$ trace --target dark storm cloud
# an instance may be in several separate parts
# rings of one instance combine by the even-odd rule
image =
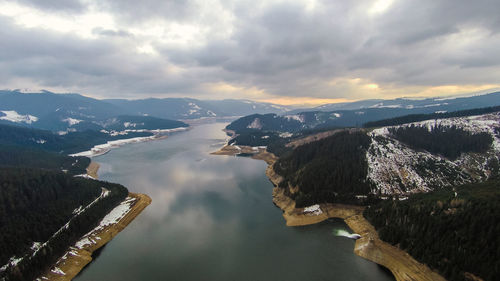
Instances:
[[[351,33],[351,28],[356,28],[356,23],[347,23],[348,12],[349,8],[344,6],[332,6],[316,13],[307,13],[302,5],[282,3],[270,7],[253,15],[248,15],[244,9],[236,9],[237,29],[229,40],[212,41],[201,48],[189,50],[168,48],[164,50],[175,62],[189,64],[197,64],[202,66],[219,67],[223,76],[227,77],[227,81],[234,83],[242,82],[257,85],[272,92],[287,95],[303,95],[308,87],[308,95],[318,91],[312,88],[315,79],[328,78],[337,74],[339,70],[343,69],[342,60],[351,52],[351,46],[356,46],[359,35]],[[330,15],[339,14],[335,18]]]
[[[465,1],[394,1],[388,9],[378,14],[371,12],[374,1],[320,1],[315,7],[308,9],[302,2],[236,1],[222,0],[217,3],[198,1],[126,1],[95,1],[91,7],[112,14],[119,25],[117,29],[96,28],[91,32],[97,37],[90,39],[39,29],[27,29],[13,24],[11,19],[5,18],[0,23],[1,48],[0,59],[2,79],[30,78],[43,85],[74,86],[112,96],[159,93],[203,96],[208,93],[203,86],[209,83],[227,83],[238,87],[259,89],[271,94],[286,96],[338,97],[359,98],[361,94],[352,92],[351,80],[397,87],[481,84],[497,84],[500,71],[500,17],[497,0]],[[133,34],[132,29],[146,28],[151,21],[193,25],[208,30],[206,37],[197,38],[198,42],[180,44],[172,43],[160,37]],[[22,2],[44,9],[82,11],[89,8],[76,1],[26,1]],[[137,53],[136,49],[144,40],[160,55],[154,57]],[[232,30],[228,35],[220,35],[225,29]],[[167,34],[172,31],[165,27]]]
[[[127,48],[127,41],[121,41],[102,39],[87,40],[74,36],[38,29],[23,30],[4,17],[0,17],[0,37],[4,39],[0,41],[0,74],[0,83],[7,84],[12,80],[19,78],[28,78],[46,87],[77,87],[96,94],[114,96],[142,93],[182,92],[193,88],[198,81],[192,81],[190,77],[182,77],[171,75],[164,68],[164,61],[149,59],[134,52],[132,48]]]
[[[99,28],[95,28],[92,30],[92,34],[96,35],[105,36],[109,36],[114,37],[112,36],[123,37],[128,37],[133,36],[132,34],[124,30],[120,30],[118,31],[107,29]]]
[[[195,3],[189,0],[143,0],[139,1],[135,0],[101,0],[96,2],[97,6],[101,9],[109,11],[115,15],[120,20],[126,22],[137,22],[146,21],[158,18],[164,19],[165,18],[174,19],[180,21],[190,21],[197,13],[198,9]]]
[[[86,8],[82,2],[78,0],[13,0],[16,2],[30,6],[36,8],[43,10],[56,11],[81,12],[83,12]]]
[[[462,69],[471,66],[477,67],[497,65],[500,55],[495,51],[500,45],[498,41],[498,17],[493,1],[397,1],[381,16],[366,15],[371,3],[367,1],[352,5],[347,2],[325,2],[322,8],[309,12],[298,4],[282,3],[270,6],[249,16],[246,10],[234,10],[238,19],[236,31],[229,40],[213,41],[198,49],[165,49],[165,53],[170,55],[174,61],[190,65],[197,64],[201,66],[220,67],[225,77],[234,77],[235,72],[241,75],[231,82],[244,81],[274,93],[285,95],[314,95],[325,96],[327,91],[316,84],[326,82],[321,80],[338,77],[362,75],[376,83],[409,84],[433,86],[462,83],[495,83],[498,69],[487,74]],[[459,35],[465,29],[485,31],[487,35],[479,42],[470,42],[467,47],[461,44],[469,39]],[[334,95],[349,97],[347,93],[334,93]]]

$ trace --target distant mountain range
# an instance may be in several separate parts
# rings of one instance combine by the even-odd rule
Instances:
[[[276,113],[283,114],[290,108],[274,104],[256,102],[245,100],[232,100],[204,101],[186,98],[175,98],[131,100],[116,99],[102,100],[95,99],[76,94],[56,94],[45,90],[38,93],[22,93],[18,91],[2,90],[0,94],[0,124],[12,124],[55,131],[66,131],[97,130],[122,127],[122,129],[166,129],[183,125],[165,119],[185,120],[186,119],[211,118],[234,116],[241,116],[256,113]],[[119,127],[117,121],[123,121]],[[153,127],[159,125],[160,124],[164,127]],[[133,119],[133,121],[121,119]]]
[[[243,117],[230,124],[227,128],[239,132],[258,130],[262,131],[295,132],[306,129],[315,129],[339,127],[360,127],[369,122],[413,114],[444,113],[463,110],[496,106],[500,105],[500,92],[497,92],[479,96],[459,98],[431,98],[423,100],[410,100],[406,99],[384,100],[369,100],[343,104],[330,104],[319,107],[312,111],[292,111],[282,115],[272,114],[255,114]],[[335,111],[331,109],[338,107]]]
[[[175,119],[193,119],[211,117],[243,116],[258,113],[264,114],[271,113],[282,114],[288,112],[291,108],[275,104],[258,102],[246,100],[200,100],[188,98],[167,98],[161,99],[151,98],[149,99],[134,100],[116,99],[109,99],[104,101],[125,110],[130,114],[139,115],[149,115],[162,118]]]
[[[494,92],[486,94],[478,95],[473,95],[466,97],[437,97],[422,99],[415,99],[399,98],[390,100],[374,99],[345,103],[325,104],[308,111],[312,111],[316,110],[321,111],[348,110],[356,110],[374,108],[396,108],[413,110],[411,109],[428,109],[426,113],[432,113],[433,109],[439,108],[439,110],[453,111],[497,105],[500,103],[500,92]]]
[[[310,128],[360,126],[367,122],[413,114],[445,112],[500,105],[500,92],[477,96],[457,98],[431,98],[420,100],[405,99],[383,100],[367,100],[348,103],[322,105],[315,108],[296,110],[288,106],[244,100],[200,100],[188,98],[167,98],[161,99],[153,98],[136,100],[114,99],[99,100],[76,94],[57,94],[47,91],[36,93],[27,93],[16,90],[0,90],[0,124],[12,124],[41,129],[64,132],[89,130],[134,129],[167,129],[183,125],[166,119],[181,120],[245,116],[239,123],[239,128],[259,129],[259,127],[280,131],[293,131]]]

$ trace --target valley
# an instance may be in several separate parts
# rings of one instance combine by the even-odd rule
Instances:
[[[140,280],[209,281],[436,281],[496,281],[500,279],[500,51],[500,17],[498,0],[458,1],[373,0],[369,1],[284,0],[166,0],[128,1],[99,0],[0,0],[0,281],[136,281]]]
[[[92,124],[102,126],[91,130],[70,130],[64,133],[55,128],[51,131],[22,126],[0,125],[0,166],[9,167],[14,166],[48,170],[94,181],[98,178],[130,185],[134,190],[122,199],[106,206],[106,212],[94,217],[86,232],[74,232],[69,235],[84,235],[70,239],[70,245],[60,246],[43,267],[52,266],[41,275],[40,280],[88,280],[94,273],[77,274],[88,264],[97,275],[107,274],[105,269],[91,262],[97,249],[112,247],[111,239],[124,230],[138,214],[151,208],[164,212],[155,198],[176,206],[176,202],[189,194],[170,188],[178,182],[190,192],[218,184],[228,188],[247,176],[240,165],[254,166],[245,157],[266,161],[267,168],[251,169],[261,170],[261,183],[267,177],[275,185],[259,191],[258,198],[269,198],[271,205],[276,205],[285,221],[280,222],[270,208],[258,218],[285,225],[281,231],[315,225],[322,229],[338,218],[347,224],[332,233],[345,233],[341,237],[355,238],[349,252],[388,268],[397,280],[412,278],[416,280],[463,280],[467,276],[491,276],[495,272],[466,268],[456,258],[452,264],[442,263],[448,258],[437,252],[421,255],[418,238],[408,236],[411,242],[402,238],[421,226],[422,220],[413,221],[411,230],[401,225],[398,231],[387,228],[378,212],[387,212],[387,202],[394,202],[392,208],[411,208],[421,194],[428,195],[432,202],[436,192],[451,190],[461,197],[464,183],[474,186],[490,182],[494,187],[499,174],[500,138],[499,114],[495,107],[455,112],[412,115],[366,123],[357,127],[341,128],[322,121],[315,112],[316,123],[308,123],[309,113],[294,115],[252,115],[240,118],[225,127],[211,119],[189,120],[190,124],[148,116],[120,116]],[[472,212],[468,205],[452,198],[426,204],[451,205],[434,227],[439,230],[441,221],[455,220],[455,212]],[[25,266],[13,255],[2,272],[10,280],[18,280],[17,269]],[[198,174],[202,175],[208,169],[217,169],[207,178],[194,179],[191,175],[196,166],[201,166]],[[219,189],[215,198],[211,192],[201,194],[213,203],[229,195]],[[219,170],[231,156],[241,156],[232,160],[231,175]],[[234,211],[248,203],[244,195],[231,205]],[[491,231],[485,225],[478,230],[484,242]],[[386,214],[386,219],[397,225],[401,218]],[[469,255],[475,256],[479,244],[468,249]],[[497,212],[496,206],[489,211],[479,204],[479,212]],[[113,158],[120,155],[111,166],[101,159]],[[390,126],[372,128],[368,124],[385,124]],[[448,249],[449,258],[459,254],[454,250]],[[261,243],[270,243],[262,231]],[[456,244],[456,237],[450,234],[450,245]],[[154,177],[162,178],[167,186],[155,181]],[[346,280],[356,276],[344,271]],[[145,235],[142,229],[135,229],[136,235]],[[154,272],[166,274],[163,270],[149,268]],[[169,168],[174,172],[159,176]],[[405,221],[414,217],[412,213],[404,217]],[[121,244],[113,253],[127,246]],[[176,227],[187,227],[174,221]],[[129,169],[140,173],[127,174]],[[71,121],[70,127],[81,123]],[[256,210],[249,205],[248,213]],[[331,270],[321,270],[327,276]],[[214,152],[224,142],[223,148]],[[154,170],[151,164],[160,166]],[[230,137],[223,137],[223,131]],[[156,243],[165,242],[159,238]],[[126,277],[112,270],[118,276]]]

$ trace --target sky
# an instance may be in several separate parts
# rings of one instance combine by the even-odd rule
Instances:
[[[191,97],[201,99],[248,99],[286,104],[316,104],[378,98],[446,96],[500,88],[500,3],[496,0],[378,0],[374,1],[354,0],[236,1],[228,0],[0,0],[0,88],[7,89],[25,88],[78,93],[99,98]]]

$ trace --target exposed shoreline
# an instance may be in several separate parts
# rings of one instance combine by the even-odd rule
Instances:
[[[420,263],[404,251],[381,240],[376,230],[363,216],[364,207],[351,205],[339,204],[320,204],[321,214],[316,214],[304,213],[304,208],[295,208],[295,203],[292,199],[285,195],[284,189],[278,187],[282,180],[281,176],[275,173],[272,167],[278,158],[275,155],[264,150],[257,152],[252,147],[242,146],[238,146],[239,149],[230,146],[226,146],[211,154],[218,155],[236,155],[239,153],[247,153],[244,151],[254,151],[252,158],[266,161],[268,165],[265,173],[274,186],[273,193],[273,203],[283,211],[283,215],[287,226],[300,226],[309,225],[321,222],[330,218],[340,218],[356,233],[362,236],[355,242],[354,253],[359,256],[383,266],[389,269],[398,281],[414,280],[431,281],[445,281],[447,280],[424,264]]]
[[[91,177],[95,179],[98,179],[98,171],[101,165],[96,162],[91,161],[91,162],[87,168],[86,167],[87,174],[90,178]]]
[[[110,141],[105,142],[107,143],[96,145],[89,150],[68,155],[70,156],[84,156],[92,158],[93,157],[103,155],[109,152],[111,149],[119,147],[126,144],[137,143],[164,139],[168,137],[167,133],[172,133],[184,131],[191,129],[191,127],[177,127],[179,128],[168,129],[146,130],[126,130],[133,132],[148,132],[154,134],[150,136],[140,137],[126,138]]]
[[[58,260],[54,266],[36,280],[44,280],[67,281],[71,280],[88,264],[92,261],[92,253],[102,247],[109,242],[141,213],[152,201],[150,197],[144,194],[129,192],[127,198],[120,204],[112,210],[109,214],[119,207],[124,203],[130,204],[130,208],[125,212],[127,213],[115,223],[100,228],[98,227],[87,234],[73,245],[69,247],[65,254]],[[97,172],[99,168],[99,164],[95,162],[91,162],[87,169],[87,175],[97,179]],[[89,241],[86,243],[82,243],[82,240]]]

